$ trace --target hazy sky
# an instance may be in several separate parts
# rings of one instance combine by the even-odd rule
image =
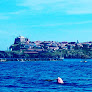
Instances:
[[[75,41],[79,40],[79,42],[90,41],[92,41],[92,0],[0,0],[0,50],[7,50],[7,47],[14,43],[14,39],[18,36],[20,35],[26,37],[27,37],[32,41],[38,40],[45,41],[43,40],[64,41]]]

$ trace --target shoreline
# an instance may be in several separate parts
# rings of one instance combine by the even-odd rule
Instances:
[[[78,59],[85,60],[87,59],[77,58],[0,58],[0,62],[15,61],[63,61],[65,59]],[[88,59],[92,59],[92,58],[86,58]]]
[[[0,62],[13,61],[63,61],[64,58],[0,58]]]

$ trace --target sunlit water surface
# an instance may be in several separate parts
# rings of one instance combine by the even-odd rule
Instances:
[[[62,61],[34,61],[26,62],[13,61],[5,62],[0,62],[0,92],[92,92],[92,61],[91,59],[86,62],[79,62],[82,60],[78,59],[65,59]],[[45,81],[51,79],[52,80],[58,78],[56,77],[61,77],[64,81],[66,83],[62,84],[59,84],[55,81],[57,80],[51,81]]]

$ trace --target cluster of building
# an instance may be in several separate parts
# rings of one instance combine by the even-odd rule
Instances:
[[[31,53],[29,54],[33,53],[37,53],[47,51],[51,52],[54,51],[62,49],[63,50],[72,50],[82,48],[92,48],[92,42],[88,42],[80,43],[78,41],[76,42],[64,42],[66,41],[62,42],[50,41],[30,41],[29,39],[22,36],[18,36],[20,37],[15,38],[14,44],[10,46],[10,50],[12,51],[16,51],[16,50],[20,51],[24,51],[24,53]]]

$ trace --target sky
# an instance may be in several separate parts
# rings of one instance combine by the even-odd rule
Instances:
[[[21,35],[30,39],[30,41],[38,41],[36,40],[45,41],[56,41],[60,42],[65,41],[69,42],[73,41],[75,42],[78,40],[80,42],[92,41],[92,0],[0,0],[0,50],[7,50],[7,48],[14,43],[15,38]]]

